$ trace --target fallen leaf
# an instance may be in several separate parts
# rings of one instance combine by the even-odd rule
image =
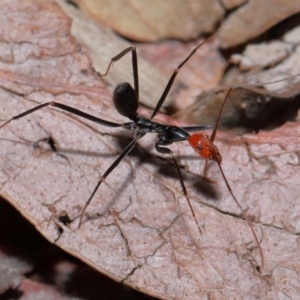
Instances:
[[[105,294],[105,299],[122,300],[138,299],[149,300],[154,300],[154,298],[138,292],[120,283],[118,283],[106,277],[77,259],[69,255],[58,247],[50,243],[37,232],[37,230],[11,206],[1,198],[0,201],[0,242],[4,257],[1,254],[1,282],[4,286],[6,279],[10,279],[9,282],[14,283],[13,287],[6,286],[6,290],[0,292],[1,299],[21,299],[25,298],[34,299],[41,299],[41,294],[43,294],[43,299],[47,299],[51,297],[64,297],[64,299],[83,299],[96,300],[102,298]]]
[[[278,41],[270,41],[269,43],[251,44],[247,45],[245,50],[240,57],[236,58],[237,55],[233,55],[231,59],[232,59],[233,63],[239,63],[240,69],[245,71],[260,67],[261,68],[265,68],[276,65],[286,59],[292,51],[292,45]]]
[[[221,48],[230,48],[244,43],[260,35],[279,22],[299,12],[299,2],[292,0],[285,1],[281,0],[269,0],[265,1],[251,0],[246,3],[234,11],[226,20],[226,26],[224,26],[220,32],[220,38]]]
[[[220,120],[220,128],[232,129],[236,133],[256,131],[270,129],[279,126],[288,121],[295,121],[296,115],[299,108],[300,80],[299,70],[300,52],[300,41],[293,35],[299,29],[296,27],[289,31],[282,37],[282,32],[273,30],[273,34],[276,35],[277,39],[266,41],[256,44],[248,44],[242,53],[235,53],[228,59],[233,65],[228,64],[227,71],[222,80],[222,84],[211,89],[206,90],[198,95],[193,103],[176,112],[173,116],[185,122],[191,122],[197,124],[206,124],[214,126],[219,111],[228,90],[232,85],[236,87],[229,96],[227,104]],[[282,38],[284,41],[278,41]]]
[[[209,164],[208,177],[216,182],[208,182],[200,175],[205,165],[186,143],[172,144],[172,149],[180,161],[191,200],[203,232],[200,236],[182,192],[178,178],[169,157],[159,155],[153,148],[155,136],[146,135],[136,148],[105,181],[88,208],[81,229],[77,228],[79,214],[101,176],[131,139],[123,131],[104,127],[55,109],[44,109],[12,123],[0,130],[1,195],[13,204],[49,240],[108,276],[149,294],[165,299],[183,298],[188,299],[210,298],[219,299],[255,299],[267,296],[272,299],[278,299],[283,294],[296,299],[298,294],[299,250],[298,199],[299,191],[297,181],[299,139],[297,133],[298,123],[284,125],[280,130],[294,133],[279,140],[278,131],[269,133],[267,141],[264,132],[254,136],[255,143],[249,144],[253,135],[238,137],[221,132],[217,134],[217,145],[223,155],[223,168],[237,197],[246,211],[247,216],[251,217],[265,255],[265,265],[261,266],[260,255],[250,229],[229,194],[215,164]],[[69,35],[70,21],[54,4],[28,4],[17,1],[1,1],[2,28],[8,28],[1,46],[15,50],[11,61],[1,61],[0,67],[1,105],[0,117],[3,121],[40,103],[58,101],[99,117],[116,122],[128,122],[115,111],[105,86],[91,67],[91,62],[85,54],[79,51],[76,41]],[[10,18],[11,6],[20,10],[18,19]],[[63,211],[71,221],[67,226],[59,218]],[[19,30],[11,30],[14,26],[13,19]]]
[[[25,261],[13,255],[6,254],[4,251],[8,249],[1,249],[0,252],[0,294],[9,289],[18,287],[21,282],[23,278],[23,274],[26,273],[30,272],[32,268],[32,266]]]
[[[76,298],[69,296],[62,295],[54,286],[49,285],[36,282],[28,279],[24,279],[21,284],[20,289],[23,293],[21,298],[19,299],[26,300],[38,299],[53,300],[65,300],[78,299],[78,300],[81,298]]]
[[[294,86],[295,95],[291,93],[293,90],[291,84],[291,90],[288,94],[283,94],[276,92],[271,92],[263,88],[251,87],[238,87],[232,90],[220,119],[219,128],[229,130],[237,134],[241,134],[245,132],[257,132],[261,130],[270,130],[280,126],[289,121],[295,121],[297,117],[297,112],[300,106],[299,96],[300,90],[296,91],[296,86]],[[174,116],[179,118],[185,122],[199,123],[214,126],[225,97],[229,87],[217,87],[215,89],[202,93],[193,104],[178,112]]]
[[[159,1],[137,1],[133,0],[129,1],[120,0],[116,1],[110,1],[76,0],[75,3],[92,17],[100,23],[105,24],[114,29],[115,31],[131,40],[146,41],[154,41],[167,38],[174,38],[186,40],[197,37],[202,33],[211,33],[215,26],[221,19],[224,14],[224,10],[218,1],[193,1],[172,1],[172,6],[170,3]],[[209,18],[203,17],[209,15]]]
[[[247,1],[245,0],[221,0],[221,2],[227,10],[231,10],[238,7],[239,6],[245,3]]]
[[[112,57],[126,48],[134,45],[116,35],[112,30],[104,26],[100,26],[86,16],[85,16],[83,12],[71,6],[62,0],[58,0],[59,5],[61,6],[66,14],[72,18],[72,25],[71,32],[84,50],[87,51],[92,58],[94,68],[101,73],[104,73]],[[139,55],[138,60],[139,69],[147,71],[145,72],[139,72],[140,92],[140,102],[149,107],[154,107],[161,94],[167,80],[169,77],[162,72],[152,64],[148,63]],[[131,60],[130,55],[118,61],[110,71],[110,75],[103,78],[109,89],[112,93],[116,85],[125,80],[129,82],[133,82]]]
[[[164,39],[178,39],[187,41],[196,38],[201,35],[213,32],[217,24],[222,22],[227,25],[220,30],[221,49],[231,48],[244,43],[259,36],[276,24],[287,18],[299,13],[299,3],[296,1],[270,0],[262,2],[258,0],[232,0],[212,1],[172,1],[172,5],[163,3],[160,1],[143,2],[131,0],[127,1],[122,0],[114,1],[77,0],[73,2],[77,5],[91,17],[96,20],[101,24],[105,24],[121,35],[128,39],[143,42],[156,41]],[[223,19],[225,14],[226,19]]]
[[[228,65],[226,61],[223,58],[218,48],[218,41],[217,36],[213,36],[212,39],[207,42],[200,47],[191,60],[190,63],[181,68],[176,81],[168,97],[173,110],[178,111],[182,110],[194,102],[196,97],[204,91],[211,89],[217,85],[218,85],[222,78],[225,70]],[[147,44],[139,46],[141,56],[147,60],[147,61],[156,66],[168,77],[165,82],[167,81],[173,72],[193,49],[202,42],[204,42],[204,39],[197,39],[196,41],[185,43],[177,41],[168,41],[152,44]],[[186,122],[193,123],[193,119]]]
[[[283,38],[284,42],[279,41],[282,34],[277,25],[278,30],[272,29],[274,41],[257,44],[250,44],[242,54],[233,54],[228,63],[218,49],[220,43],[218,34],[213,35],[211,40],[201,47],[187,65],[181,69],[175,81],[171,91],[163,106],[168,112],[172,112],[174,117],[189,123],[214,125],[219,110],[220,104],[223,100],[227,89],[234,84],[241,83],[266,82],[290,76],[298,73],[296,43],[297,45],[297,32],[293,34],[293,30],[285,34]],[[154,108],[171,74],[174,70],[197,43],[200,43],[201,39],[187,43],[176,41],[166,41],[158,43],[138,45],[139,69],[144,71],[139,71],[140,91],[140,102],[148,107]],[[133,45],[121,39],[115,35],[107,28],[99,26],[89,19],[79,10],[59,0],[60,4],[66,13],[74,19],[72,32],[80,42],[91,54],[96,69],[104,72],[111,57],[122,49]],[[274,122],[270,121],[274,114],[269,114],[270,118],[263,120],[265,104],[255,101],[261,97],[256,98],[251,91],[247,93],[248,87],[241,95],[243,100],[235,101],[240,97],[238,91],[233,92],[228,102],[235,102],[232,110],[228,104],[224,116],[238,116],[226,121],[221,120],[221,125],[227,127],[239,126],[237,132],[272,128]],[[288,112],[294,110],[290,103],[295,103],[294,99],[299,89],[289,81],[283,81],[279,84],[265,86],[275,92],[284,85],[288,88],[277,94],[269,93],[270,99],[279,100],[274,106],[280,114],[281,110],[277,108],[283,105]],[[119,60],[112,69],[109,76],[103,78],[109,87],[110,91],[119,83],[125,80],[132,80],[131,76],[132,72],[130,58]],[[238,55],[242,62],[251,60],[249,72],[245,72],[245,63],[240,63],[239,70],[230,64]],[[290,120],[289,116],[294,114],[288,113],[277,124]],[[279,42],[284,51],[277,51]],[[227,26],[226,22],[218,30],[222,32],[223,28]],[[290,63],[285,67],[281,68],[285,61]],[[253,116],[253,104],[257,115]],[[268,68],[266,71],[266,57],[268,61]],[[290,20],[290,27],[295,24]],[[221,87],[216,86],[222,81]],[[273,101],[268,101],[269,106]],[[106,47],[101,47],[104,43]],[[250,103],[246,103],[248,98]]]

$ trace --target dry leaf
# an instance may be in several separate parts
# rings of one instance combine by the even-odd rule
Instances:
[[[63,251],[53,244],[50,243],[38,233],[34,227],[4,200],[0,198],[0,237],[1,249],[4,250],[6,259],[1,256],[1,283],[5,285],[5,280],[9,278],[11,283],[15,283],[13,288],[6,287],[6,291],[1,291],[0,295],[1,299],[37,299],[41,299],[41,294],[43,294],[42,299],[57,299],[57,297],[64,297],[64,299],[85,299],[94,300],[103,299],[103,294],[107,300],[127,300],[134,299],[153,300],[153,298],[140,293],[120,283],[115,282]]]
[[[100,26],[90,19],[81,11],[68,4],[63,0],[58,0],[57,2],[72,19],[72,25],[71,32],[84,50],[88,51],[92,58],[93,62],[93,67],[98,71],[104,73],[112,57],[126,48],[133,45],[113,33],[112,30],[103,26]],[[168,80],[168,76],[164,74],[152,64],[148,63],[139,55],[138,59],[139,69],[148,71],[146,72],[139,72],[140,90],[140,102],[149,107],[155,107],[157,100],[160,96],[167,80]],[[131,59],[129,55],[118,61],[118,62],[111,70],[109,76],[103,78],[109,89],[112,93],[116,85],[123,81],[126,77],[126,81],[133,82],[132,73]]]
[[[186,143],[174,144],[172,148],[183,166],[185,180],[203,235],[199,234],[184,197],[174,168],[168,157],[159,155],[153,150],[154,136],[148,135],[141,140],[135,151],[124,160],[100,188],[88,209],[82,227],[78,229],[78,218],[85,203],[100,177],[130,140],[123,131],[103,127],[54,109],[44,109],[18,121],[13,122],[0,131],[1,194],[27,217],[46,238],[105,274],[135,288],[164,299],[182,298],[187,299],[211,298],[218,299],[252,299],[263,298],[278,299],[284,294],[294,299],[298,296],[299,248],[299,215],[297,174],[299,167],[297,152],[299,145],[299,124],[286,125],[276,131],[255,136],[249,135],[239,138],[223,133],[218,133],[217,144],[223,156],[223,167],[230,183],[248,216],[253,218],[265,257],[265,266],[260,266],[259,252],[246,222],[239,217],[241,213],[230,196],[215,164],[210,164],[208,175],[216,183],[208,183],[201,176],[204,164]],[[128,122],[117,114],[103,84],[93,71],[88,57],[78,50],[77,44],[69,35],[70,20],[65,17],[56,6],[51,4],[29,5],[16,1],[1,1],[2,30],[10,28],[2,34],[5,38],[0,50],[12,48],[10,59],[0,63],[1,108],[0,117],[3,121],[40,103],[53,100],[67,104],[99,117],[116,122]],[[72,223],[65,225],[59,217],[65,212]],[[12,7],[19,10],[17,20],[11,17]]]
[[[183,110],[195,101],[195,97],[202,93],[202,92],[213,88],[220,82],[227,65],[218,48],[218,41],[216,36],[212,41],[209,41],[199,48],[189,63],[182,68],[172,89],[169,96],[173,111],[179,111]],[[195,47],[205,40],[201,39],[197,39],[196,41],[188,43],[184,43],[177,41],[168,41],[152,44],[147,44],[139,46],[140,52],[142,57],[152,64],[156,66],[169,77],[178,66]],[[192,123],[193,119],[186,122]]]
[[[26,273],[30,272],[32,268],[28,263],[21,259],[12,255],[9,255],[5,253],[5,249],[1,249],[0,254],[0,294],[1,294],[8,289],[18,287],[21,282],[23,278],[23,274]]]
[[[221,0],[221,2],[227,10],[231,10],[245,3],[247,1],[245,0]]]
[[[299,95],[299,87],[296,94],[283,94],[272,92],[262,88],[252,87],[240,87],[233,89],[220,119],[219,128],[230,130],[238,134],[245,132],[250,132],[264,130],[270,130],[282,125],[288,121],[295,121],[297,117],[297,112],[300,106]],[[221,106],[228,91],[228,87],[218,88],[201,94],[194,103],[185,109],[178,112],[175,116],[179,118],[183,121],[188,121],[196,124],[200,119],[202,124],[207,124],[214,127]]]
[[[202,33],[208,33],[212,31],[217,23],[219,22],[224,14],[224,10],[217,0],[194,1],[172,1],[172,3],[161,1],[138,1],[134,0],[126,1],[123,0],[113,1],[76,0],[75,3],[92,17],[102,24],[106,24],[120,34],[132,40],[144,41],[154,41],[166,38],[174,38],[186,40],[197,37]]]
[[[232,13],[226,20],[226,24],[220,32],[221,48],[228,48],[237,46],[257,37],[276,24],[285,19],[299,12],[300,11],[299,0],[289,0],[286,1],[282,0],[268,0],[264,1],[256,0],[250,0]]]
[[[287,18],[299,12],[299,2],[292,0],[287,1],[279,0],[270,0],[262,2],[258,0],[224,0],[220,3],[217,1],[172,1],[172,4],[159,1],[153,1],[149,2],[132,0],[128,1],[121,0],[115,1],[76,0],[75,3],[90,16],[96,20],[101,24],[105,24],[113,29],[121,35],[126,37],[131,40],[142,41],[155,41],[170,38],[185,40],[195,39],[200,35],[206,33],[211,33],[215,28],[216,24],[220,23],[227,10],[228,16],[223,22],[227,25],[220,30],[221,44],[221,48],[230,48],[244,43],[259,36],[274,25]]]
[[[38,282],[27,279],[23,279],[21,286],[20,284],[20,289],[23,293],[21,298],[19,299],[26,300],[38,299],[51,300],[80,300],[80,298],[76,298],[62,295],[56,288],[50,285],[43,284]]]
[[[231,86],[240,84],[242,86],[233,90],[229,97],[227,105],[221,117],[220,124],[220,128],[227,128],[233,129],[236,133],[256,131],[268,129],[269,130],[288,121],[295,121],[296,115],[299,108],[300,80],[299,69],[300,71],[300,53],[299,49],[300,42],[297,38],[297,33],[300,27],[298,26],[287,32],[282,36],[282,32],[273,30],[276,39],[255,44],[249,44],[242,53],[235,53],[229,59],[234,65],[228,64],[227,71],[222,81],[222,85],[215,87],[200,94],[192,104],[176,112],[175,116],[185,122],[199,123],[214,126],[219,110],[224,100],[226,93]],[[264,84],[269,82],[273,82],[273,84]]]
[[[169,111],[176,112],[175,116],[186,122],[201,124],[206,123],[213,126],[219,109],[219,102],[223,101],[224,93],[220,94],[220,90],[224,91],[224,86],[216,87],[217,95],[213,94],[210,90],[220,82],[224,72],[226,69],[225,90],[234,83],[265,82],[289,76],[298,73],[297,63],[296,40],[298,35],[292,31],[283,37],[285,42],[278,41],[281,37],[280,31],[272,30],[274,39],[274,32],[278,32],[276,40],[248,46],[243,54],[234,54],[230,59],[231,63],[239,58],[241,72],[237,72],[236,68],[232,70],[219,51],[218,47],[219,41],[218,35],[199,49],[188,65],[182,68],[164,105]],[[141,102],[147,106],[154,108],[161,94],[170,75],[183,59],[188,52],[200,41],[187,43],[169,41],[153,44],[138,45],[139,59],[139,68],[144,71],[139,73]],[[111,57],[122,49],[132,45],[113,35],[109,29],[98,26],[84,16],[79,10],[59,1],[68,15],[74,19],[72,32],[80,42],[91,54],[97,70],[105,70]],[[120,82],[127,80],[132,80],[130,58],[119,60],[108,77],[104,78],[111,90]],[[240,119],[244,116],[243,107],[236,122],[230,121],[230,126],[248,126],[247,130],[266,128],[270,126],[268,121],[262,121],[268,126],[257,126],[256,118],[251,117],[250,124]],[[280,83],[291,89],[296,90],[288,96],[285,92],[284,97],[289,98],[288,102],[293,102],[297,91],[288,81]],[[274,68],[274,72],[270,72],[276,63],[285,59],[291,62],[282,68]],[[259,110],[262,104],[258,103],[254,105],[259,114],[263,116],[263,110]],[[203,100],[207,93],[197,96],[207,89],[210,96],[208,101]],[[256,66],[266,67],[266,60],[268,60],[268,70],[258,70]],[[278,92],[278,84],[266,86]],[[236,110],[230,110],[227,106],[228,116],[236,114]],[[251,99],[251,93],[245,98],[249,98],[252,106],[255,99]],[[243,102],[237,106],[239,111],[242,105],[249,106]],[[248,63],[249,72],[243,72]],[[220,27],[221,32],[227,25],[226,25]],[[283,49],[278,51],[279,43]],[[142,59],[143,57],[149,62],[148,64]],[[276,96],[282,97],[282,92]],[[212,105],[215,111],[210,111]],[[209,101],[209,108],[205,106]],[[290,24],[294,25],[291,19]],[[104,43],[106,47],[101,47]],[[227,120],[224,124],[229,124]],[[270,97],[276,97],[270,94]]]

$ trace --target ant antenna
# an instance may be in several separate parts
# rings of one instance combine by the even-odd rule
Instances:
[[[214,39],[220,30],[224,25],[224,23],[220,25],[213,34],[198,45],[194,48],[188,56],[174,71],[166,87],[157,104],[153,111],[152,115],[151,115],[150,119],[153,119],[161,107],[165,100],[169,92],[178,73],[182,66],[186,64],[186,63],[197,51],[200,47]]]

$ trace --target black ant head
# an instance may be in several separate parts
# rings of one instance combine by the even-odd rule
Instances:
[[[133,119],[137,116],[138,102],[137,96],[135,91],[132,86],[128,83],[124,82],[118,85],[117,85],[114,91],[113,96],[113,101],[117,111],[122,115],[129,118],[129,119]]]

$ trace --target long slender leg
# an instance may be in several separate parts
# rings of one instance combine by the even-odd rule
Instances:
[[[202,231],[199,224],[195,214],[191,203],[189,198],[188,193],[183,180],[181,172],[176,159],[173,153],[169,148],[159,146],[156,142],[155,146],[156,150],[160,153],[165,154],[170,154],[176,167],[177,172],[180,180],[180,182],[184,195],[186,198],[191,211],[196,224],[201,235],[202,233]]]
[[[95,188],[90,197],[86,203],[80,216],[79,225],[78,223],[78,228],[81,226],[82,222],[83,216],[87,208],[94,196],[101,184],[107,177],[118,165],[124,158],[134,147],[136,144],[138,137],[135,138],[135,139],[131,141],[128,145],[118,157],[106,171],[100,179],[98,183]]]
[[[243,209],[239,202],[235,196],[227,180],[220,163],[217,162],[218,165],[221,173],[226,185],[229,192],[236,203],[237,205],[240,209],[242,213],[242,216],[246,221],[254,237],[259,250],[262,262],[262,267],[264,264],[264,257],[262,249],[259,241],[255,231],[252,223],[245,214]]]
[[[217,118],[215,127],[210,138],[211,143],[213,143],[216,136],[216,133],[222,112],[227,101],[230,95],[233,90],[234,89],[238,87],[255,86],[262,86],[271,84],[279,82],[286,80],[290,80],[299,76],[300,76],[300,74],[298,74],[293,76],[269,82],[256,84],[238,84],[231,86],[227,92],[220,110]],[[234,194],[227,180],[223,170],[219,161],[217,163],[228,190],[234,200],[240,209],[242,213],[242,216],[246,221],[248,225],[251,230],[257,244],[260,254],[262,262],[262,267],[264,264],[264,257],[262,249],[259,241],[251,221],[249,220],[245,214],[243,209]],[[205,169],[206,171],[207,164],[205,165]]]
[[[174,71],[168,82],[168,83],[163,92],[152,114],[150,119],[152,119],[157,113],[161,107],[165,100],[172,86],[174,81],[182,66],[184,66],[188,60],[192,57],[201,46],[211,40],[215,35],[218,31],[218,29],[214,34],[194,48],[188,56]]]
[[[231,87],[230,87],[226,94],[225,98],[224,99],[218,115],[216,122],[216,124],[210,138],[210,140],[213,144],[215,138],[218,127],[218,126],[220,119],[222,113],[226,103],[229,97],[229,96],[234,88],[234,86],[233,86]]]
[[[107,76],[108,73],[110,69],[113,65],[113,63],[119,60],[129,52],[131,51],[132,53],[132,66],[133,70],[134,88],[136,92],[137,98],[138,100],[139,98],[139,91],[138,72],[138,67],[137,58],[136,47],[128,47],[122,51],[117,55],[112,58],[105,73],[103,74],[99,73],[100,76]]]
[[[205,159],[205,164],[204,168],[203,175],[205,179],[211,182],[215,182],[212,180],[208,179],[207,173],[208,167],[208,159]]]
[[[66,111],[84,118],[108,127],[122,127],[123,125],[124,124],[116,123],[99,118],[96,117],[81,111],[69,106],[59,103],[52,101],[53,102],[48,102],[35,107],[13,117],[0,126],[0,129],[5,126],[13,120],[19,119],[34,112],[47,106],[54,106]]]

